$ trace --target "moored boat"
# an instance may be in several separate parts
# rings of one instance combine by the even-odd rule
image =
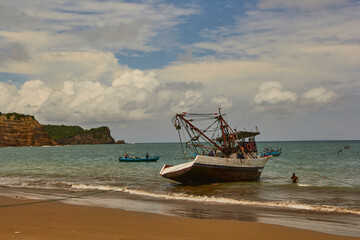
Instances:
[[[281,148],[277,147],[278,148],[274,149],[270,147],[266,147],[261,154],[261,156],[280,156],[281,152],[282,154]]]
[[[173,120],[174,126],[179,132],[179,136],[181,136],[180,131],[183,130],[187,136],[187,141],[183,144],[197,155],[193,161],[175,165],[164,165],[160,172],[161,176],[183,183],[203,183],[226,182],[257,181],[260,177],[263,169],[271,156],[260,157],[257,153],[257,148],[255,140],[255,136],[260,134],[258,130],[254,132],[250,131],[238,131],[231,129],[227,122],[224,120],[224,116],[219,109],[219,113],[209,114],[198,114],[186,113],[176,114]],[[196,121],[209,121],[212,123],[201,129],[192,123]]]

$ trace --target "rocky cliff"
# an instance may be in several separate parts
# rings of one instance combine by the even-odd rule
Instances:
[[[4,114],[0,113],[0,147],[13,146],[35,146],[54,145],[58,145],[45,130],[44,128],[33,116],[13,113]]]
[[[33,116],[15,113],[2,114],[0,111],[0,147],[13,146],[33,146],[56,145],[67,145],[90,144],[116,144],[110,133],[110,130],[107,126],[85,130],[78,126],[41,125]],[[122,140],[123,143],[126,143]]]

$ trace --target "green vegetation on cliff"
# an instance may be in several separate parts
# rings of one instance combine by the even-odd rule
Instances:
[[[34,116],[30,115],[15,113],[17,112],[9,113],[4,113],[0,112],[0,116],[5,115],[8,120],[12,117],[14,117],[14,120],[21,120],[27,118],[35,119],[34,118]]]
[[[104,126],[103,127],[88,129],[90,130],[85,130],[79,126],[75,126],[55,125],[43,125],[45,129],[54,140],[57,140],[66,138],[70,138],[76,136],[76,135],[91,134],[96,138],[99,139],[103,138],[103,132],[108,129],[108,128]]]

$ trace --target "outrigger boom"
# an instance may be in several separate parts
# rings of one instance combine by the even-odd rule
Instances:
[[[245,157],[247,157],[245,150],[240,142],[239,135],[243,140],[244,136],[243,131],[237,132],[232,129],[227,123],[224,119],[225,114],[221,114],[221,108],[219,108],[219,113],[204,114],[192,113],[188,113],[184,112],[180,114],[175,114],[173,121],[175,127],[179,132],[183,126],[186,128],[190,126],[191,131],[187,131],[189,137],[189,141],[185,144],[209,149],[221,151],[225,156],[229,156],[234,150],[241,150]],[[208,128],[203,131],[198,128],[191,123],[195,121],[204,120],[205,119],[196,119],[198,120],[191,119],[186,119],[185,116],[205,117],[208,119],[215,119],[215,122],[212,124]],[[209,128],[214,125],[214,123],[220,124],[220,128],[222,136],[214,139],[212,139],[205,134]],[[199,139],[201,135],[206,142],[213,146],[212,147],[201,144],[200,143],[196,144],[193,142],[197,142]],[[255,136],[261,134],[258,132],[246,132],[248,137]],[[237,149],[234,149],[234,145],[230,143],[237,143],[238,147]],[[198,133],[198,135],[194,134],[193,129]],[[220,141],[221,145],[217,144],[216,141]]]

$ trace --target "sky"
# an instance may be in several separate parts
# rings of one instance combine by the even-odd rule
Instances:
[[[360,0],[214,0],[168,1],[164,0],[130,1],[84,0],[80,1],[60,0],[0,0],[0,113],[15,112],[33,115],[42,124],[79,125],[86,129],[102,126],[109,126],[115,140],[123,139],[127,142],[176,142],[178,135],[171,122],[174,113],[189,112],[207,113],[217,112],[219,105],[227,116],[230,125],[239,129],[254,130],[257,125],[261,133],[256,139],[262,141],[314,140],[360,140]]]

